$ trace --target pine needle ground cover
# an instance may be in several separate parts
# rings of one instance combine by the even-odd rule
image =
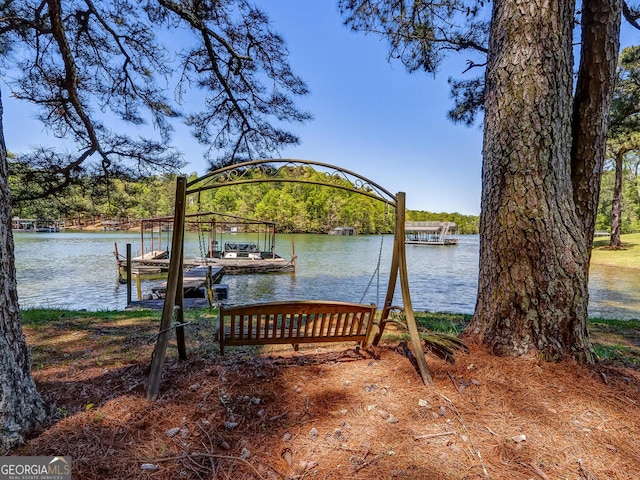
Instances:
[[[453,365],[430,354],[426,356],[436,384],[426,388],[405,353],[403,331],[391,332],[380,347],[358,350],[346,344],[301,347],[297,353],[288,345],[263,349],[237,348],[221,359],[212,340],[214,314],[206,312],[192,313],[188,327],[189,361],[179,362],[174,344],[170,348],[158,402],[146,401],[145,386],[159,314],[148,312],[89,313],[54,311],[29,311],[25,313],[25,332],[32,348],[33,375],[42,393],[57,406],[53,424],[31,435],[26,446],[9,453],[15,455],[70,455],[73,459],[73,477],[80,479],[196,479],[207,478],[230,479],[482,479],[634,479],[640,470],[640,374],[637,364],[639,338],[627,335],[631,329],[615,325],[594,326],[596,343],[628,346],[625,358],[607,357],[596,367],[584,367],[570,362],[548,363],[535,358],[508,360],[494,357],[472,345],[467,353],[458,350]],[[448,334],[464,326],[466,317],[424,314],[421,323],[440,323]]]

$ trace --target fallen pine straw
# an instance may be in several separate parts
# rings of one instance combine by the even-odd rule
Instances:
[[[170,461],[189,459],[193,461],[194,458],[201,457],[213,459],[225,459],[240,462],[246,465],[256,474],[259,479],[263,479],[263,478],[253,465],[243,458],[225,455],[197,452],[193,452],[189,453],[186,453],[182,455],[170,457],[155,459],[155,461],[160,463]],[[213,467],[214,473],[215,471],[215,467]]]
[[[635,370],[613,367],[585,367],[570,362],[548,363],[533,358],[499,359],[472,345],[469,353],[457,352],[455,365],[427,355],[435,384],[427,388],[396,344],[356,352],[350,345],[311,347],[295,352],[289,347],[273,347],[258,356],[242,348],[221,359],[210,351],[181,363],[171,355],[165,366],[159,401],[147,402],[144,389],[150,352],[141,339],[135,355],[102,365],[100,347],[83,340],[84,354],[70,363],[52,356],[48,365],[33,372],[41,391],[58,405],[58,421],[30,438],[26,446],[10,453],[18,455],[71,455],[74,478],[83,479],[292,479],[531,479],[634,479],[640,471],[640,374]],[[146,470],[151,463],[159,468]]]
[[[444,433],[429,434],[425,435],[421,435],[414,437],[414,440],[427,439],[442,437],[452,435],[457,435],[457,432],[442,432]]]

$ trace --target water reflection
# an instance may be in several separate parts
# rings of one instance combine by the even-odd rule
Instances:
[[[120,253],[124,253],[126,243],[132,243],[134,255],[140,244],[140,234],[118,232],[66,233],[21,233],[15,235],[18,284],[21,305],[95,310],[100,309],[124,309],[126,302],[126,287],[117,283],[114,246],[117,242]],[[359,236],[295,235],[293,239],[298,260],[296,274],[225,276],[221,282],[229,285],[229,303],[240,303],[277,300],[310,299],[339,300],[381,304],[384,300],[391,262],[392,236]],[[407,259],[411,292],[414,309],[421,310],[471,313],[475,307],[478,265],[478,236],[463,236],[457,247],[407,245]],[[590,275],[590,316],[627,319],[640,317],[640,271],[593,266]],[[198,234],[186,234],[185,257],[200,257],[203,249]],[[291,255],[292,235],[278,235],[277,252],[286,257]],[[142,293],[149,293],[158,282],[144,281]],[[239,241],[256,241],[252,235],[234,235],[233,239]],[[394,304],[402,304],[398,286]]]

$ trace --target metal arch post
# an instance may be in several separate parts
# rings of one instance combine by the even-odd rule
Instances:
[[[182,271],[184,230],[186,207],[186,177],[178,177],[176,185],[175,211],[171,250],[166,292],[158,335],[152,358],[147,395],[147,399],[155,400],[158,395],[170,332],[172,318],[176,307],[182,312],[182,294],[178,294],[178,289],[182,290]]]

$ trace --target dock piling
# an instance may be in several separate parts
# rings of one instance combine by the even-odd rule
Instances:
[[[129,242],[126,245],[126,267],[127,301],[127,305],[130,305],[132,300],[132,295],[131,272],[131,266],[132,250],[132,246]]]

